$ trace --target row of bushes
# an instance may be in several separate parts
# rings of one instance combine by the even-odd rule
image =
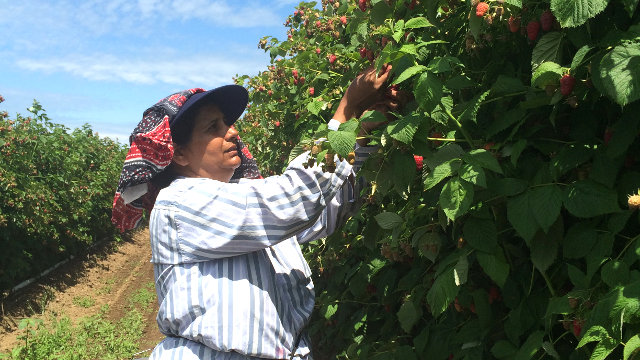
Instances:
[[[53,123],[38,102],[34,101],[27,117],[19,114],[12,118],[6,111],[0,114],[0,231],[0,291],[6,290],[42,271],[70,255],[81,253],[97,241],[116,235],[115,230],[110,221],[110,215],[113,196],[126,151],[124,146],[108,138],[99,137],[88,124],[72,131],[62,125]]]

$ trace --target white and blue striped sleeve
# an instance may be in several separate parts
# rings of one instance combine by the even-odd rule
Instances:
[[[321,217],[326,206],[340,190],[344,182],[352,172],[352,166],[346,161],[337,161],[334,173],[323,172],[319,166],[305,168],[300,164],[295,163],[282,175],[240,183],[225,183],[209,179],[197,178],[179,178],[159,193],[150,221],[157,228],[151,228],[153,243],[153,262],[173,264],[208,260],[233,256],[251,252],[271,246],[297,234],[311,226]]]

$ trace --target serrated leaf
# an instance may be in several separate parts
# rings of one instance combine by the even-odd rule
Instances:
[[[640,2],[639,0],[620,0],[620,1],[623,5],[625,9],[628,13],[629,17],[633,17],[634,14],[639,2]]]
[[[393,38],[395,42],[400,42],[400,41],[404,35],[404,29],[405,21],[401,19],[394,25],[393,34]]]
[[[540,331],[537,331],[529,335],[529,336],[521,346],[514,358],[514,360],[527,360],[532,358],[538,351],[541,348],[544,335],[544,332]]]
[[[463,105],[465,108],[461,115],[459,117],[459,121],[463,122],[466,121],[471,121],[475,123],[476,119],[477,113],[485,98],[489,95],[490,91],[488,90],[476,96],[471,100]]]
[[[379,226],[384,229],[392,229],[402,224],[403,220],[401,216],[395,213],[389,212],[382,212],[374,217]]]
[[[566,259],[581,258],[587,255],[593,247],[598,238],[598,234],[596,230],[583,223],[577,223],[568,230],[563,241],[563,257]]]
[[[418,74],[420,74],[426,71],[428,67],[421,65],[414,65],[404,70],[394,81],[395,84],[399,84],[408,79]]]
[[[604,93],[619,104],[623,106],[640,99],[640,44],[623,44],[617,46],[603,57],[598,68],[599,72],[600,83],[604,88]]]
[[[548,355],[549,355],[556,359],[560,359],[560,356],[551,342],[546,341],[542,343],[542,347]]]
[[[632,354],[637,353],[637,352],[640,348],[640,335],[636,334],[627,341],[624,347],[623,358],[623,360],[629,360]]]
[[[497,231],[495,223],[493,220],[477,218],[478,217],[470,217],[466,219],[463,228],[463,233],[465,241],[473,248],[491,254],[495,252],[497,244]]]
[[[562,40],[565,35],[561,32],[549,32],[541,37],[535,46],[532,52],[532,56],[531,60],[532,70],[535,74],[537,70],[538,66],[545,62],[549,62],[560,63],[560,51]]]
[[[468,163],[477,166],[491,170],[497,173],[502,174],[502,169],[500,165],[496,159],[491,153],[486,150],[482,149],[476,149],[471,151],[463,156],[463,160]]]
[[[332,305],[328,305],[326,306],[326,310],[324,314],[325,319],[329,319],[336,313],[338,308],[338,304],[334,304]]]
[[[594,325],[587,330],[584,334],[576,347],[579,348],[583,346],[588,343],[596,341],[600,341],[610,336],[607,331],[603,326],[599,325]]]
[[[640,129],[640,117],[638,117],[638,113],[640,110],[640,103],[634,103],[626,107],[619,121],[614,124],[611,130],[613,134],[609,143],[606,148],[606,154],[609,158],[613,159],[626,153],[637,137],[637,134]]]
[[[369,111],[364,112],[362,116],[359,118],[360,122],[384,122],[388,120],[386,118],[381,112],[373,110],[369,110]]]
[[[557,221],[556,221],[547,234],[540,231],[539,230],[529,243],[531,260],[535,267],[542,272],[545,272],[555,261],[557,257],[558,247],[564,233],[564,226],[561,218]],[[531,196],[529,198],[531,202]]]
[[[505,3],[509,4],[518,8],[522,8],[522,0],[506,0]]]
[[[454,281],[457,286],[461,286],[467,282],[469,266],[469,263],[466,255],[462,255],[459,259],[454,268]]]
[[[615,339],[608,337],[599,342],[593,350],[591,355],[590,360],[605,360],[610,353],[617,347],[618,343]]]
[[[424,180],[424,189],[427,190],[437,185],[441,181],[457,172],[460,167],[461,163],[462,163],[460,159],[453,159],[443,163],[439,165],[432,171],[428,173]]]
[[[511,197],[521,193],[525,191],[528,186],[526,181],[514,178],[500,178],[489,184],[490,189],[498,195]]]
[[[609,0],[573,0],[569,1],[565,0],[551,0],[551,9],[556,18],[563,28],[570,27],[576,27],[582,25],[589,19],[594,17],[605,9],[608,4]]]
[[[440,193],[439,204],[449,219],[453,220],[465,214],[469,209],[472,203],[474,195],[473,185],[457,177],[454,177],[447,182]]]
[[[437,57],[431,60],[427,66],[428,70],[433,73],[443,73],[452,71],[455,66],[465,67],[457,57],[449,56],[445,56],[443,57]]]
[[[547,307],[546,311],[545,318],[547,318],[554,314],[568,314],[574,311],[573,310],[570,305],[569,300],[569,295],[565,295],[561,297],[556,297],[550,298]]]
[[[412,239],[412,245],[420,250],[420,254],[428,259],[434,263],[442,244],[442,235],[437,232],[426,230],[428,229],[423,229],[416,231]]]
[[[459,172],[460,177],[464,180],[473,184],[479,186],[486,188],[487,186],[486,180],[486,176],[484,170],[480,167],[473,165],[468,164],[464,164],[461,168]]]
[[[427,294],[427,301],[431,309],[432,314],[436,316],[440,315],[454,300],[457,295],[460,288],[455,285],[453,272],[453,268],[450,268],[437,276]]]
[[[539,186],[530,190],[529,201],[530,210],[534,215],[536,220],[546,234],[559,216],[562,206],[562,198],[563,194],[561,189],[556,185],[551,185],[547,186]]]
[[[501,249],[497,248],[495,255],[482,252],[477,252],[476,257],[483,270],[498,286],[503,287],[505,284],[510,271],[510,267]]]
[[[576,52],[573,58],[571,65],[571,70],[574,71],[581,65],[582,65],[586,55],[594,48],[588,45],[584,45]]]
[[[509,221],[513,226],[516,231],[528,244],[535,234],[539,227],[538,223],[535,219],[535,215],[531,212],[529,204],[529,193],[525,191],[525,193],[507,200],[507,217]]]
[[[582,180],[568,186],[565,191],[564,204],[568,211],[575,216],[584,218],[593,217],[601,215],[620,211],[618,204],[617,195],[615,191],[590,180]]]
[[[316,101],[314,100],[307,105],[307,110],[312,113],[312,114],[317,115],[322,111],[325,105],[326,104],[322,101]]]
[[[417,81],[414,91],[415,99],[423,110],[430,113],[439,105],[442,99],[443,91],[443,85],[436,75],[428,72],[423,72]]]
[[[601,273],[601,278],[603,282],[612,287],[625,284],[629,279],[629,265],[621,261],[611,260],[613,261],[609,261],[602,266]]]
[[[404,27],[406,29],[414,29],[419,28],[430,27],[434,25],[430,23],[427,18],[423,17],[417,17],[409,19],[405,24]]]
[[[543,89],[548,85],[558,84],[561,77],[562,77],[563,73],[562,67],[558,63],[552,62],[547,61],[540,64],[533,73],[531,82],[532,86],[537,87]]]
[[[399,194],[406,193],[413,180],[416,175],[416,167],[414,157],[409,153],[404,153],[397,151],[391,155],[393,174],[394,174],[393,179],[394,187]]]
[[[412,115],[404,117],[400,119],[393,122],[387,126],[387,131],[391,137],[403,143],[407,144],[411,143],[416,132],[421,122],[421,118],[416,114],[412,114]]]
[[[353,151],[356,141],[356,133],[349,131],[330,131],[327,136],[331,147],[336,153],[346,158],[348,154]]]
[[[406,333],[410,333],[413,327],[420,319],[422,315],[422,309],[414,304],[412,300],[408,300],[403,303],[397,313],[398,320],[402,328]]]

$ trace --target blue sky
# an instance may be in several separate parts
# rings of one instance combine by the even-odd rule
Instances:
[[[0,0],[0,94],[6,99],[0,106],[13,118],[16,113],[25,114],[35,98],[40,102],[53,122],[63,124],[71,129],[87,123],[102,136],[109,136],[127,144],[129,134],[140,120],[145,109],[167,95],[180,90],[195,87],[211,88],[230,83],[236,74],[254,75],[267,68],[269,56],[256,46],[260,38],[269,34],[281,40],[286,39],[286,29],[283,24],[287,16],[293,12],[299,1],[295,0],[252,1],[230,0],[140,0],[66,1]]]

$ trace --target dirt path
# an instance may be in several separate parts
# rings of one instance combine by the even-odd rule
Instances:
[[[17,345],[22,332],[18,330],[18,323],[26,317],[46,319],[49,315],[66,315],[72,320],[96,314],[105,304],[109,305],[108,318],[114,322],[124,315],[130,302],[131,295],[141,288],[153,286],[153,268],[149,262],[150,256],[148,228],[133,233],[122,242],[105,244],[86,256],[74,259],[43,278],[3,300],[0,306],[0,353],[9,351]],[[140,351],[154,347],[163,337],[157,329],[155,318],[158,303],[152,302],[153,309],[146,313],[144,334],[140,342]],[[148,352],[139,356],[148,356]]]

